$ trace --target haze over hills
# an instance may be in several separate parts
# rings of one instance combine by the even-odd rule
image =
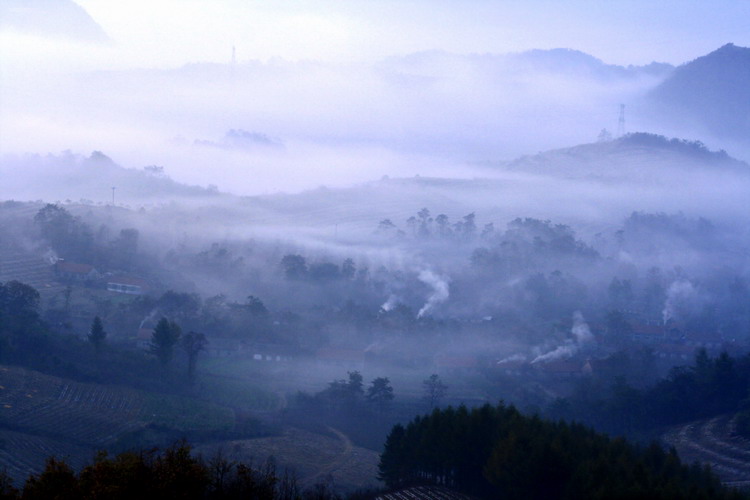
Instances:
[[[555,48],[553,49],[536,49],[517,53],[503,54],[455,54],[442,51],[430,51],[389,58],[381,63],[379,67],[410,72],[429,71],[438,72],[442,69],[446,70],[455,65],[470,67],[487,75],[501,76],[502,72],[540,72],[564,74],[584,78],[615,80],[619,78],[629,78],[649,76],[662,77],[669,74],[673,68],[671,64],[655,62],[641,66],[623,66],[606,63],[590,54],[569,48]]]
[[[128,498],[279,498],[301,500],[388,500],[408,498],[685,498],[745,498],[720,484],[750,481],[750,273],[750,121],[750,51],[748,47],[750,4],[725,0],[711,2],[453,2],[168,0],[0,0],[0,497],[16,498],[85,497],[106,494]],[[715,465],[715,472],[679,465],[686,457]],[[84,465],[96,447],[107,449],[90,468]]]
[[[7,173],[16,172],[0,189],[0,196],[9,199],[71,200],[88,204],[111,204],[111,187],[116,186],[116,204],[136,208],[143,206],[166,206],[174,201],[185,207],[201,207],[201,220],[207,234],[232,233],[275,238],[293,233],[295,239],[342,244],[369,240],[379,221],[388,218],[399,224],[424,207],[458,218],[474,211],[480,221],[502,224],[521,215],[592,227],[592,231],[618,222],[635,210],[698,212],[695,201],[700,199],[700,215],[723,217],[727,214],[742,213],[746,190],[750,188],[750,167],[722,151],[712,152],[700,143],[645,134],[634,134],[615,140],[580,145],[522,157],[508,162],[487,162],[471,165],[471,176],[459,171],[456,176],[410,176],[386,178],[345,187],[326,187],[294,193],[238,197],[217,190],[179,184],[154,165],[141,170],[123,168],[99,151],[86,158],[73,155],[5,158],[1,168]]]

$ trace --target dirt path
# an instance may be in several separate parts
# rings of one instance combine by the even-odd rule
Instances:
[[[302,479],[302,482],[306,485],[311,485],[342,468],[350,464],[352,459],[353,445],[349,437],[338,430],[328,426],[327,429],[335,435],[340,441],[343,447],[340,453],[335,457],[333,461],[328,464],[321,466],[317,473]]]
[[[379,457],[377,452],[355,446],[345,434],[329,426],[327,434],[320,434],[288,426],[281,435],[262,438],[218,442],[197,446],[195,451],[205,456],[213,456],[219,448],[231,460],[257,464],[271,456],[275,457],[280,470],[287,468],[295,471],[301,487],[306,488],[331,476],[337,489],[343,491],[351,491],[357,488],[377,484],[377,468]]]
[[[674,446],[683,462],[691,463],[696,461],[710,465],[714,471],[726,485],[743,486],[750,482],[750,441],[739,436],[734,431],[734,415],[730,414],[690,423],[670,429],[662,438],[669,446]]]

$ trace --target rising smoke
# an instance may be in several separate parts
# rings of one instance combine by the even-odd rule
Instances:
[[[581,312],[577,310],[573,315],[573,325],[571,329],[571,333],[574,339],[567,339],[564,344],[559,346],[555,349],[544,354],[538,356],[531,362],[533,364],[571,357],[579,351],[584,344],[591,342],[593,338],[588,325],[585,321]]]
[[[428,297],[427,301],[419,311],[417,317],[421,318],[438,304],[443,302],[449,298],[449,285],[447,279],[436,274],[429,270],[422,270],[417,279],[433,288],[433,293]]]

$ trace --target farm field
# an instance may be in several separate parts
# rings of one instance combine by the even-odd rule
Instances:
[[[8,430],[0,428],[0,470],[4,470],[17,484],[23,482],[32,473],[36,474],[41,472],[46,458],[52,456],[65,459],[67,463],[77,470],[90,463],[94,456],[94,451],[89,447],[77,445],[69,442],[48,437]]]
[[[286,468],[295,472],[302,487],[308,487],[331,476],[337,490],[348,491],[367,486],[377,486],[376,478],[379,454],[374,451],[354,446],[346,435],[335,429],[329,428],[329,435],[318,434],[296,428],[287,428],[281,436],[242,440],[233,440],[199,446],[194,450],[206,457],[211,457],[220,451],[227,459],[257,464],[272,456],[277,459],[277,468],[282,469]]]
[[[231,408],[184,397],[152,393],[114,386],[80,383],[16,367],[0,366],[0,468],[6,468],[15,480],[22,481],[31,473],[39,471],[48,456],[68,457],[72,465],[78,466],[92,458],[95,451],[115,443],[119,437],[153,424],[184,432],[229,432],[235,427],[235,414]]]
[[[444,488],[433,486],[419,486],[393,492],[379,496],[376,500],[469,500],[471,497]]]

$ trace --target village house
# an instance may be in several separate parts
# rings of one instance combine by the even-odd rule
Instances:
[[[54,272],[58,280],[65,281],[82,283],[95,281],[101,276],[94,267],[88,264],[84,264],[67,261],[60,259],[54,265]]]
[[[524,359],[513,359],[509,360],[504,360],[496,361],[495,369],[504,375],[515,377],[521,377],[527,375],[531,367],[530,363]]]
[[[145,293],[149,290],[148,282],[140,278],[123,275],[117,276],[110,276],[106,278],[106,289],[111,292],[135,295],[141,295]]]
[[[136,347],[145,350],[149,348],[150,344],[153,334],[153,328],[139,328],[136,335]]]
[[[217,337],[211,337],[207,339],[205,350],[206,355],[210,357],[230,357],[245,353],[247,352],[245,342],[240,340]]]
[[[573,359],[566,360],[554,360],[546,362],[537,362],[532,365],[539,375],[543,377],[548,377],[560,379],[565,379],[578,378],[585,374],[584,369],[584,364],[581,360]]]
[[[364,369],[365,354],[364,350],[328,347],[320,349],[317,352],[315,357],[318,364],[323,365],[340,367],[349,370],[360,370]]]
[[[449,355],[441,354],[434,357],[434,368],[440,372],[455,373],[464,373],[475,370],[479,367],[479,363],[476,357],[468,355]]]
[[[247,349],[254,361],[273,362],[285,362],[293,360],[293,351],[289,347],[275,344],[256,343],[249,346]]]

